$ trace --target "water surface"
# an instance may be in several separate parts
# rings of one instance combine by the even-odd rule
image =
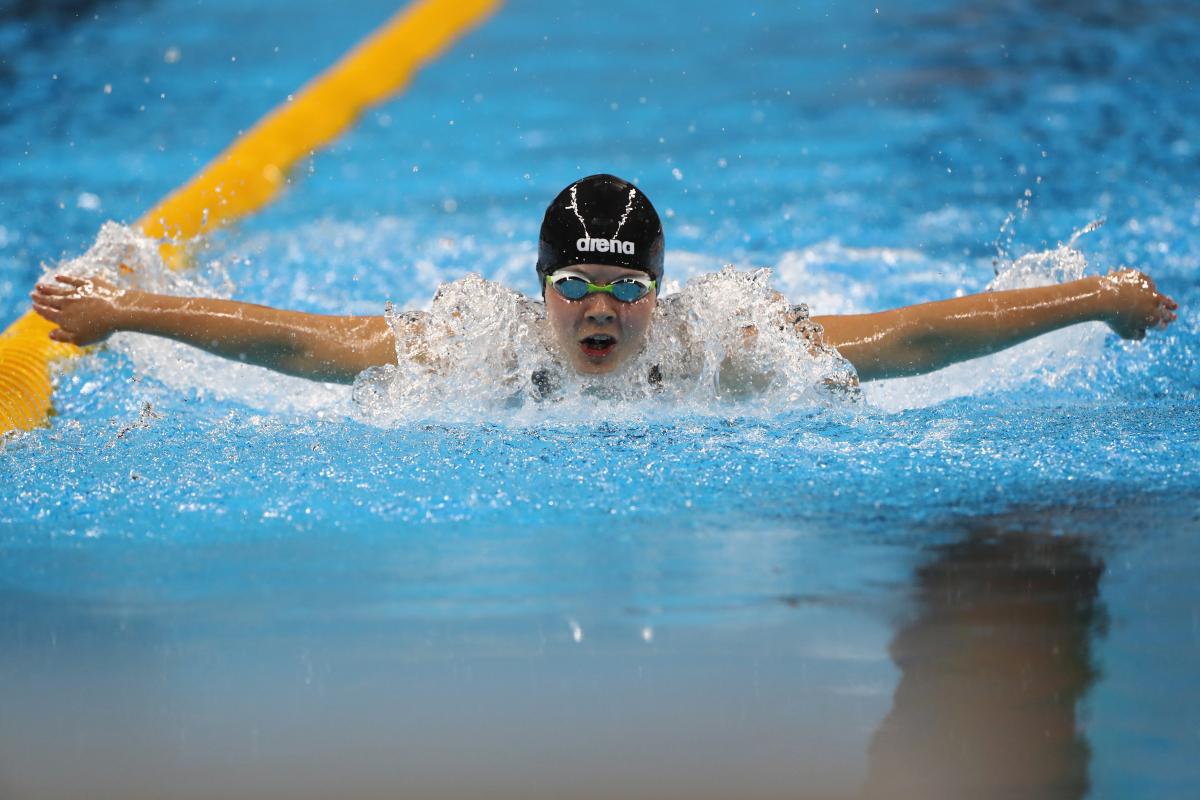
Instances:
[[[1200,134],[1192,112],[1200,20],[1192,4],[1012,3],[788,6],[511,4],[420,75],[411,88],[302,167],[280,202],[214,241],[201,255],[197,289],[312,312],[369,314],[427,306],[437,285],[473,272],[533,295],[536,229],[545,203],[572,178],[604,170],[637,180],[664,214],[672,281],[732,265],[774,268],[774,285],[818,314],[874,310],[981,290],[1019,257],[1049,252],[1096,218],[1107,222],[1074,244],[1090,274],[1127,264],[1147,269],[1183,308],[1169,334],[1123,343],[1093,323],[930,376],[866,385],[862,402],[763,409],[723,402],[622,414],[554,413],[377,424],[358,415],[350,393],[224,363],[173,345],[125,336],[59,374],[53,425],[5,442],[0,474],[0,787],[3,797],[639,797],[1182,797],[1195,790],[1200,704],[1195,688],[1200,443],[1197,396]],[[0,309],[14,319],[42,265],[81,255],[106,219],[129,222],[392,11],[389,6],[204,2],[74,4],[59,12],[1,14]]]

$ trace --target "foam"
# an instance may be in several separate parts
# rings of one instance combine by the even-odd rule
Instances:
[[[343,287],[390,253],[406,253],[375,271],[376,280],[358,291],[380,290],[379,304],[405,348],[412,342],[405,315],[383,308],[394,274],[415,275],[416,289],[406,280],[402,294],[408,307],[424,307],[430,315],[420,344],[427,358],[369,370],[351,387],[317,383],[226,360],[169,340],[127,333],[113,335],[109,345],[138,371],[177,391],[242,403],[253,408],[318,416],[351,416],[383,426],[428,419],[506,421],[595,418],[602,407],[605,416],[659,418],[667,407],[675,414],[765,414],[843,402],[857,393],[830,389],[853,385],[853,367],[834,352],[806,349],[793,328],[807,316],[807,308],[791,305],[772,283],[795,299],[807,300],[818,314],[857,313],[887,307],[897,293],[911,295],[914,281],[941,281],[945,297],[960,293],[971,266],[936,262],[909,248],[853,248],[833,239],[780,254],[776,269],[701,271],[715,260],[703,252],[673,251],[670,265],[677,275],[666,282],[645,351],[616,374],[597,378],[577,375],[557,355],[546,330],[542,303],[477,274],[442,283],[430,302],[421,302],[420,290],[462,272],[462,264],[490,266],[491,277],[515,282],[531,270],[531,248],[503,238],[493,247],[471,236],[446,236],[431,242],[418,226],[388,217],[367,224],[318,220],[294,230],[254,234],[184,275],[164,268],[155,243],[128,227],[106,222],[90,250],[52,270],[80,275],[99,275],[123,287],[177,295],[230,296],[236,289],[230,269],[257,259],[286,258],[291,273],[281,305],[329,305],[327,284]],[[982,359],[951,366],[934,374],[864,384],[861,395],[869,406],[894,412],[1038,381],[1049,386],[1093,381],[1104,364],[1105,325],[1093,323],[1064,329]],[[1073,280],[1085,274],[1087,261],[1075,245],[1078,235],[1065,244],[1002,264],[987,289],[999,290]],[[737,391],[731,374],[754,375],[755,392]],[[329,274],[318,281],[304,269],[313,262],[329,263]],[[370,313],[370,301],[359,299],[354,313]],[[649,379],[656,366],[663,377],[661,385]],[[277,284],[280,269],[262,271]],[[894,268],[880,281],[880,265]]]
[[[411,316],[391,313],[388,318],[396,335],[399,365],[371,369],[356,381],[354,398],[363,418],[382,425],[428,418],[494,420],[499,416],[516,421],[659,417],[667,406],[679,413],[727,413],[734,403],[740,413],[773,413],[804,405],[834,402],[853,395],[854,369],[831,349],[809,354],[793,328],[807,316],[770,287],[770,270],[740,271],[729,268],[690,279],[677,294],[666,296],[658,305],[645,349],[614,374],[595,377],[576,374],[556,352],[547,327],[543,304],[474,274],[442,286],[435,297],[421,334],[414,333]],[[754,374],[756,392],[742,391],[732,373]]]

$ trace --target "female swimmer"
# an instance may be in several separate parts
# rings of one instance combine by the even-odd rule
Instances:
[[[56,282],[40,282],[32,294],[34,310],[59,326],[49,334],[53,340],[84,346],[101,342],[116,331],[131,331],[171,338],[225,357],[316,380],[347,383],[370,367],[397,363],[399,357],[422,359],[421,341],[428,318],[420,313],[405,313],[390,326],[384,316],[330,316],[283,310],[229,300],[169,296],[117,288],[101,278],[56,275]],[[603,375],[619,370],[643,350],[653,320],[663,274],[664,239],[659,217],[644,192],[612,175],[594,175],[572,183],[549,205],[541,229],[537,270],[545,305],[535,313],[558,357],[583,375]],[[983,293],[867,314],[820,316],[808,321],[799,310],[789,321],[796,326],[798,346],[834,348],[855,367],[860,381],[914,375],[998,351],[1059,328],[1087,321],[1104,321],[1122,338],[1141,339],[1150,328],[1164,328],[1176,319],[1177,304],[1140,271],[1126,269],[1057,285]]]

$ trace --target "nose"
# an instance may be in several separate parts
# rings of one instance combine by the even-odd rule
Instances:
[[[585,315],[587,321],[598,326],[610,324],[616,319],[616,311],[614,307],[614,300],[608,295],[604,293],[597,293],[591,296]]]

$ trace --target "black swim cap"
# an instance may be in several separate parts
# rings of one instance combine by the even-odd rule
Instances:
[[[587,263],[619,266],[646,272],[660,284],[663,272],[664,239],[660,219],[648,198],[629,182],[608,174],[598,174],[581,179],[565,188],[548,207],[541,227],[537,271],[544,292],[546,276],[562,267]]]

